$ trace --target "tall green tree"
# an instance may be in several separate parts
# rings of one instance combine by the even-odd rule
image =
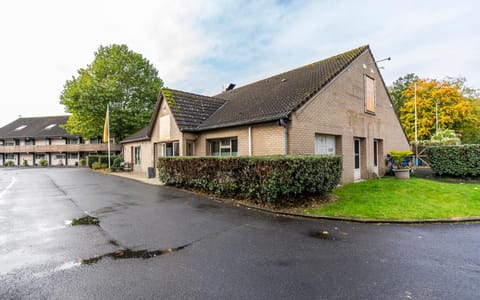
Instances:
[[[393,104],[395,111],[398,113],[400,109],[403,105],[408,99],[403,95],[403,91],[408,88],[409,85],[415,82],[419,79],[418,76],[413,73],[409,73],[402,77],[400,77],[388,88]]]
[[[72,114],[64,128],[71,134],[79,134],[88,139],[102,136],[107,104],[110,108],[110,136],[120,140],[144,127],[149,122],[160,90],[164,83],[158,76],[158,72],[152,64],[140,54],[133,52],[125,45],[118,45],[114,44],[109,46],[100,46],[95,54],[93,62],[86,67],[78,70],[78,75],[65,83],[60,99],[60,103],[66,106],[66,111]]]

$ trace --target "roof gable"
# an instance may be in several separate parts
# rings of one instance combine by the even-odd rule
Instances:
[[[245,86],[224,92],[215,96],[229,101],[196,129],[202,130],[218,128],[253,123],[268,121],[286,117],[301,106],[317,93],[331,81],[343,70],[349,65],[361,54],[370,48],[366,45],[326,59],[249,84]]]
[[[167,103],[171,111],[180,130],[185,131],[194,130],[206,120],[228,101],[222,99],[194,94],[171,89],[163,89],[162,92],[163,98]]]

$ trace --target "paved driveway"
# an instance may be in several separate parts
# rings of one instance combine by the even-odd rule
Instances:
[[[344,222],[310,220],[279,217],[221,203],[166,187],[152,186],[126,179],[91,172],[85,169],[0,169],[0,299],[249,299],[477,299],[480,294],[480,226],[476,224],[399,226],[395,225],[368,225]],[[88,214],[100,219],[100,226],[70,226],[68,221]]]

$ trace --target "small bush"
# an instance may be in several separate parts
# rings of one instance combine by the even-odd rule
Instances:
[[[7,166],[10,167],[15,166],[15,164],[12,160],[8,160],[6,163]]]
[[[85,167],[87,163],[86,160],[87,159],[80,159],[80,161],[79,162],[81,167]]]
[[[463,177],[470,177],[468,176],[476,177],[480,176],[480,145],[461,145],[457,146],[439,146],[427,147],[427,153],[431,168],[436,174]]]
[[[113,160],[113,164],[111,166],[112,170],[117,170],[119,169],[122,162],[123,162],[123,158],[119,157],[117,157]]]
[[[246,198],[275,205],[282,204],[286,199],[290,202],[307,195],[318,194],[331,190],[339,184],[342,172],[342,156],[319,156],[309,155],[307,156],[275,156],[253,157],[163,157],[159,159],[158,170],[160,180],[166,184],[181,187],[195,189],[227,197]]]
[[[98,162],[94,162],[91,167],[93,170],[98,170],[102,168],[102,164],[101,163],[97,161]]]
[[[48,163],[45,159],[41,159],[40,161],[39,159],[38,165],[42,167],[46,167],[48,164]]]
[[[28,161],[24,159],[22,163],[22,166],[26,167],[29,166]]]
[[[89,155],[88,157],[87,155],[87,160],[86,162],[89,168],[92,168],[93,163],[95,162],[106,163],[108,167],[108,155]],[[110,161],[112,165],[112,162],[117,158],[121,156],[116,155],[111,155],[110,157]]]

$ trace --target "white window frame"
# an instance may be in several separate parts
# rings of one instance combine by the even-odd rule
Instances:
[[[210,156],[238,156],[238,140],[237,136],[232,138],[228,138],[220,139],[209,140],[210,150]],[[218,144],[218,152],[214,152],[214,147],[215,149],[216,144]],[[234,143],[236,143],[236,151],[234,151]]]
[[[135,147],[134,148],[134,165],[139,166],[137,165],[141,165],[141,146],[137,146]]]
[[[163,157],[170,156],[180,156],[180,150],[179,141],[174,141],[170,142],[164,142],[160,143],[160,151],[159,156]],[[172,152],[173,153],[167,153],[167,145],[168,145],[171,144]]]

